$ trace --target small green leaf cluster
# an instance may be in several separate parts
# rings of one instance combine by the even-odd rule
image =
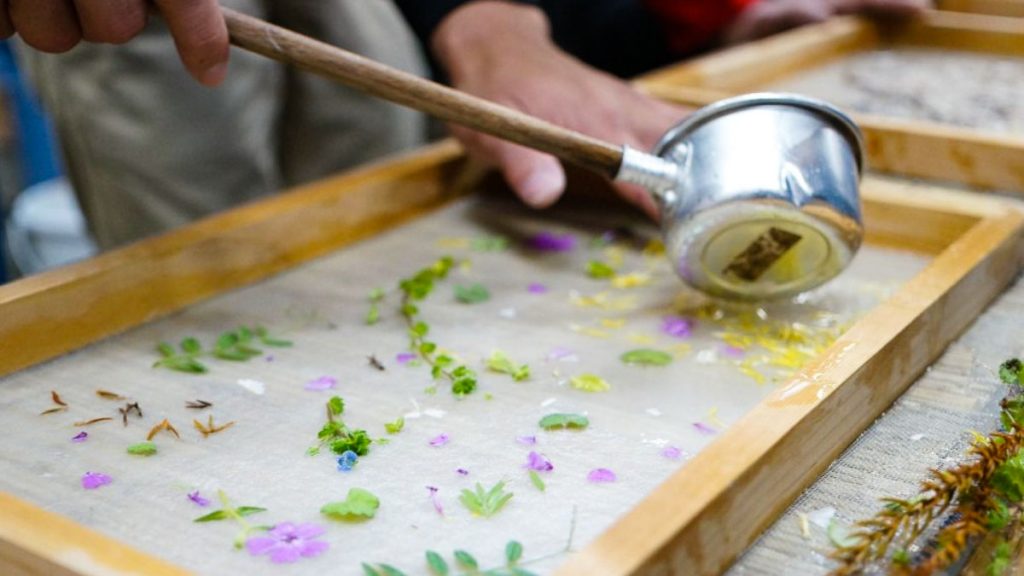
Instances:
[[[404,417],[399,417],[392,422],[385,423],[385,429],[387,433],[392,435],[400,433],[403,429],[405,424]]]
[[[477,385],[477,374],[465,365],[458,365],[453,357],[443,354],[437,354],[438,347],[436,343],[427,339],[431,328],[420,316],[419,304],[430,295],[436,282],[447,277],[454,262],[451,257],[443,257],[430,266],[419,271],[411,277],[400,281],[399,287],[403,295],[401,311],[408,325],[411,350],[415,351],[431,367],[432,375],[435,379],[446,378],[451,382],[453,395],[464,396],[473,392]]]
[[[992,475],[990,482],[998,494],[1010,502],[1016,504],[1024,500],[1024,453],[1019,453],[999,466]]]
[[[484,302],[490,299],[490,292],[486,287],[478,283],[468,285],[456,285],[454,289],[455,298],[458,302],[466,304],[475,304]]]
[[[1024,362],[1017,358],[1012,358],[1002,363],[999,368],[999,376],[1002,382],[1009,386],[1021,385],[1024,384]]]
[[[374,518],[380,503],[378,497],[363,488],[352,488],[348,492],[344,501],[328,503],[321,508],[321,513],[332,518],[342,520],[356,520],[362,518]]]
[[[365,430],[359,429],[353,430],[347,427],[340,418],[344,411],[344,402],[342,398],[335,396],[326,403],[327,421],[318,433],[318,445],[308,449],[307,454],[314,455],[319,453],[319,446],[329,446],[332,452],[339,455],[350,450],[360,456],[367,454],[373,441]]]
[[[147,441],[128,446],[126,450],[130,455],[151,456],[157,454],[157,447],[155,443]]]
[[[494,351],[486,360],[487,369],[493,372],[509,375],[517,382],[525,380],[530,377],[530,368],[527,364],[515,365],[502,351]]]
[[[986,568],[986,576],[1002,576],[1008,572],[1012,565],[1012,550],[1009,543],[1003,538],[997,545],[993,553],[992,559]]]
[[[585,429],[589,424],[589,419],[584,415],[564,413],[554,413],[544,416],[539,422],[539,426],[544,429],[549,430],[565,428]]]
[[[452,561],[451,565],[439,552],[429,550],[424,554],[429,571],[432,576],[449,576],[455,573],[452,567],[453,563],[458,573],[468,576],[536,576],[535,574],[521,567],[523,547],[519,542],[512,540],[505,545],[505,561],[504,566],[488,569],[481,568],[479,561],[470,553],[464,550],[455,550],[452,555]],[[403,572],[387,564],[371,565],[364,563],[363,568],[365,576],[406,576]]]
[[[484,489],[480,483],[476,483],[474,490],[462,489],[459,501],[472,513],[479,516],[490,517],[499,512],[513,496],[513,493],[504,491],[505,481],[500,481],[488,490]]]
[[[232,506],[226,494],[222,491],[218,491],[218,497],[222,505],[221,509],[215,511],[195,519],[196,524],[230,519],[240,525],[240,531],[234,541],[235,548],[241,548],[252,532],[269,530],[271,526],[262,525],[258,526],[252,526],[244,518],[267,510],[265,508],[250,506]]]
[[[366,325],[373,325],[378,323],[380,319],[380,312],[379,305],[383,300],[385,296],[384,290],[380,288],[375,288],[369,293],[368,298],[370,305],[365,320]]]
[[[198,358],[209,357],[230,361],[245,361],[264,353],[255,346],[260,344],[270,347],[290,347],[292,342],[271,336],[265,327],[258,326],[251,328],[243,326],[235,330],[220,334],[211,349],[205,349],[198,339],[190,336],[183,339],[176,350],[174,346],[166,342],[158,343],[157,350],[161,358],[154,363],[153,368],[161,367],[188,373],[199,374],[208,372],[208,367]]]
[[[666,352],[658,350],[642,348],[633,350],[626,352],[620,356],[620,360],[625,364],[630,365],[655,366],[665,366],[669,364],[673,361],[672,355]]]
[[[587,263],[586,270],[588,276],[594,279],[609,279],[614,277],[617,271],[611,266],[603,262],[596,260],[592,260]]]

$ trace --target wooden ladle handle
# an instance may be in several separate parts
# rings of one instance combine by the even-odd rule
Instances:
[[[390,67],[372,60],[226,8],[222,8],[232,43],[241,48],[309,71],[386,100],[418,110],[446,121],[458,124],[549,154],[614,179],[622,161],[622,148],[550,123],[520,112]]]

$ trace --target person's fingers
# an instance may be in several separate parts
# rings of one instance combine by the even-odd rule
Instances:
[[[461,141],[471,155],[497,168],[503,175],[506,182],[525,203],[535,208],[547,207],[556,202],[563,192],[566,184],[566,177],[562,167],[557,159],[549,155],[539,152],[461,127],[452,125],[450,129],[453,135]]]
[[[73,0],[76,9],[84,40],[92,42],[119,44],[129,41],[141,32],[145,26],[147,18],[147,8],[144,0]]]
[[[218,4],[216,0],[156,0],[157,5],[170,30],[181,58],[187,70],[202,83],[208,85],[218,85],[226,76],[229,54],[229,40],[226,25]]]
[[[8,0],[0,0],[0,39],[4,39],[8,38],[14,34],[14,29],[9,16],[8,7]]]
[[[70,50],[81,40],[82,35],[76,11],[70,0],[9,0],[8,12],[10,23],[27,44],[42,51],[58,53]]]

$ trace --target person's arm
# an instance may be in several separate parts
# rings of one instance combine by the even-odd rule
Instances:
[[[30,46],[42,51],[58,53],[69,50],[82,41],[117,44],[128,42],[144,29],[148,16],[148,0],[109,0],[78,2],[71,0],[0,0],[0,39],[17,34]],[[228,34],[217,0],[155,0],[155,5],[167,23],[185,67],[199,81],[208,85],[220,84],[226,74],[229,51]]]
[[[478,0],[464,4],[446,16],[434,30],[429,46],[437,61],[442,65],[456,88],[521,110],[565,127],[597,137],[618,145],[626,144],[648,150],[672,124],[685,116],[686,111],[645,96],[623,81],[586,65],[560,49],[551,41],[548,21],[543,11],[536,7],[496,0]],[[452,131],[475,157],[484,159],[499,168],[509,184],[525,202],[536,207],[547,206],[556,201],[564,189],[566,176],[556,158],[452,125]],[[652,213],[656,210],[648,194],[635,188],[623,186],[619,191],[627,198]]]

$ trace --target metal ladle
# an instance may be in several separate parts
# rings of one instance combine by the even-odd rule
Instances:
[[[651,155],[627,146],[617,146],[418,77],[240,13],[222,7],[233,45],[305,69],[378,97],[546,153],[618,181],[642,186],[652,194],[660,206],[667,252],[677,274],[689,285],[711,295],[748,300],[784,297],[816,287],[843,271],[859,247],[863,234],[858,186],[863,164],[862,139],[859,129],[846,115],[824,102],[794,95],[756,94],[733,98],[702,108],[666,133]]]

